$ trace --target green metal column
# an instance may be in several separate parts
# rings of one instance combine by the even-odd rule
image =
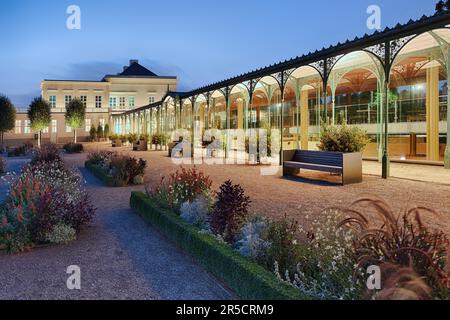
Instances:
[[[447,68],[447,142],[446,146],[444,159],[445,167],[446,169],[450,169],[450,45],[448,49]]]
[[[389,82],[388,75],[384,83],[383,94],[383,104],[384,110],[383,122],[384,128],[383,145],[382,168],[382,178],[387,179],[390,175],[390,163],[388,147],[388,126],[389,118],[388,120],[389,111],[389,107],[388,102],[389,104],[388,94]]]

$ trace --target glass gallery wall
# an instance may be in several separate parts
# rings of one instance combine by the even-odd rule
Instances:
[[[267,141],[273,151],[268,155],[275,161],[280,161],[281,150],[298,149],[317,150],[321,127],[325,123],[359,126],[367,131],[372,141],[363,154],[365,158],[380,159],[386,146],[390,159],[399,160],[419,160],[431,162],[444,162],[449,132],[448,76],[450,72],[449,52],[450,32],[450,15],[445,13],[428,17],[347,42],[189,92],[179,93],[169,92],[163,101],[114,116],[112,120],[117,134],[164,134],[167,138],[166,142],[178,141],[180,137],[192,143],[195,153],[204,153],[204,147],[211,138],[223,141],[224,157],[232,156],[238,151],[248,152],[248,141],[255,134],[258,138],[260,129],[267,134]],[[245,133],[247,143],[229,137],[238,129]],[[387,132],[387,145],[384,138]]]

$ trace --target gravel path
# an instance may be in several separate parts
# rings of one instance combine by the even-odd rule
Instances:
[[[296,220],[306,228],[310,226],[310,220],[321,215],[323,210],[332,207],[347,207],[356,200],[362,197],[369,196],[384,199],[393,209],[395,214],[403,213],[405,209],[417,206],[423,206],[435,210],[439,215],[426,214],[422,217],[425,223],[431,226],[442,230],[450,235],[450,189],[448,172],[441,168],[413,165],[403,165],[393,164],[391,169],[394,174],[400,169],[403,174],[408,171],[409,175],[426,181],[414,181],[410,179],[394,178],[384,180],[378,175],[366,174],[375,172],[377,163],[365,162],[364,167],[365,173],[363,183],[343,186],[330,184],[330,181],[338,182],[340,177],[332,177],[327,173],[302,171],[302,178],[281,178],[281,167],[276,175],[263,176],[260,171],[265,167],[237,165],[213,165],[201,164],[196,166],[202,171],[211,177],[213,181],[213,189],[217,190],[221,183],[229,179],[243,187],[252,201],[250,212],[277,219],[287,216]],[[166,176],[180,168],[167,157],[167,152],[133,152],[127,147],[114,149],[117,151],[146,159],[149,163],[146,173],[145,180],[151,187],[158,184],[162,176]],[[425,178],[435,179],[436,172],[441,172],[442,183],[428,182]],[[86,148],[112,150],[109,146],[98,144]],[[372,221],[378,221],[376,216],[370,215]],[[318,178],[327,180],[328,182],[317,181]],[[367,212],[365,208],[361,208],[363,212]]]
[[[93,224],[81,233],[78,240],[66,246],[53,246],[37,248],[31,252],[10,256],[0,253],[0,299],[171,299],[232,299],[236,297],[190,258],[153,229],[149,227],[130,209],[128,204],[131,188],[114,189],[104,187],[88,172],[81,168],[87,183],[87,188],[99,209]],[[81,269],[81,290],[68,290],[66,286],[67,277],[66,268],[71,265],[78,265]],[[80,156],[66,157],[66,161],[79,166],[84,158]]]

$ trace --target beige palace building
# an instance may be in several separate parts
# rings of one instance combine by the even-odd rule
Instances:
[[[64,143],[69,141],[74,137],[73,129],[65,124],[65,108],[72,99],[77,98],[81,99],[86,105],[86,118],[84,127],[77,130],[77,140],[82,141],[88,140],[90,128],[109,123],[113,115],[118,114],[159,101],[170,91],[176,91],[177,81],[176,76],[159,76],[140,64],[138,60],[130,60],[129,65],[124,67],[121,73],[114,75],[106,75],[99,81],[67,80],[42,80],[41,85],[41,96],[50,103],[52,110],[52,120],[50,126],[43,131],[43,140],[58,143]],[[5,143],[9,145],[16,145],[22,142],[34,140],[36,133],[31,131],[30,124],[26,112],[17,112],[16,125],[12,132],[5,134]]]

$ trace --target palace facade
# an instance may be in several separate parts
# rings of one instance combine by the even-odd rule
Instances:
[[[51,125],[43,131],[43,140],[58,143],[64,143],[73,140],[73,129],[65,124],[65,108],[72,99],[79,98],[86,106],[86,118],[84,127],[77,130],[77,139],[81,141],[87,141],[91,127],[105,126],[110,120],[113,115],[119,114],[130,111],[140,106],[151,104],[162,99],[168,92],[176,90],[177,78],[173,76],[159,76],[141,65],[138,60],[130,60],[129,65],[124,67],[121,73],[114,75],[105,75],[100,81],[68,80],[42,80],[41,85],[41,96],[51,104],[52,118]],[[16,125],[13,131],[5,134],[5,144],[14,145],[35,139],[36,134],[32,132],[27,114],[19,111],[16,118]]]

